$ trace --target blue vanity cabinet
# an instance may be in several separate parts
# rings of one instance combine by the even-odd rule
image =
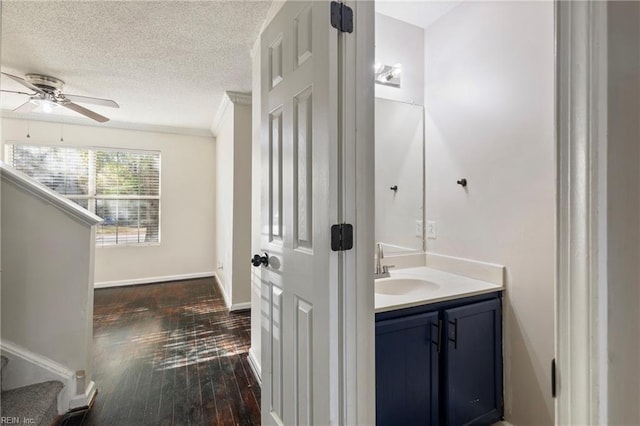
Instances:
[[[445,325],[446,345],[444,345],[443,387],[446,424],[451,426],[476,425],[489,425],[500,420],[502,416],[502,333],[501,306],[499,298],[444,310],[443,321]]]
[[[439,312],[430,312],[376,322],[376,425],[410,426],[417,425],[438,426],[438,385],[439,381],[438,332]]]
[[[489,425],[500,420],[503,414],[501,292],[475,296],[376,314],[376,418],[378,426],[393,425],[471,426]]]

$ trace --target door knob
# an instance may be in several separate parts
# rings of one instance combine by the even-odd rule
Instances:
[[[269,262],[269,258],[267,253],[265,253],[263,257],[258,254],[254,255],[252,259],[251,258],[251,262],[254,267],[258,267],[261,265],[268,266]]]

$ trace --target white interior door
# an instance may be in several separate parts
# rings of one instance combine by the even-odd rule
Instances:
[[[337,283],[339,270],[336,253],[330,249],[330,228],[337,220],[339,190],[337,150],[338,116],[337,102],[338,96],[337,30],[330,26],[330,2],[290,2],[286,2],[261,35],[261,100],[263,188],[262,195],[262,248],[268,254],[269,264],[262,267],[262,377],[262,419],[264,424],[308,424],[327,425],[336,423],[340,375],[335,367],[339,358],[338,319],[332,312],[338,305]]]

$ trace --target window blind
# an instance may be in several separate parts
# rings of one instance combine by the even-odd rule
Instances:
[[[115,245],[159,243],[160,239],[160,153],[156,151],[134,151],[118,149],[61,147],[14,144],[7,144],[7,161],[16,169],[30,176],[55,191],[65,196],[104,219],[104,223],[97,227],[96,240],[98,245]]]

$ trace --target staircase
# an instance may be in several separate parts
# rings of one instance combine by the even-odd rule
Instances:
[[[0,416],[4,419],[11,419],[10,423],[15,424],[25,424],[43,426],[48,426],[56,424],[58,416],[57,411],[57,399],[59,392],[63,389],[63,384],[58,381],[46,381],[48,382],[39,383],[1,392],[0,401]],[[3,373],[8,363],[8,359],[3,356],[0,359],[0,378]]]
[[[1,393],[0,424],[51,425],[58,412],[67,412],[89,406],[96,393],[91,364],[92,345],[95,242],[95,227],[102,219],[35,180],[0,161],[0,182],[2,229],[1,241],[2,255],[0,268],[2,275],[0,350],[10,361],[4,376],[4,388],[9,390]]]

